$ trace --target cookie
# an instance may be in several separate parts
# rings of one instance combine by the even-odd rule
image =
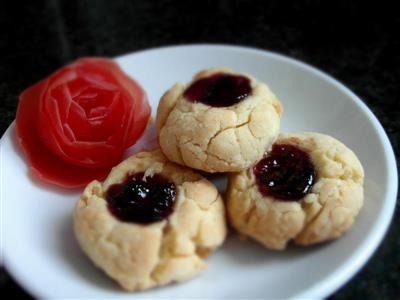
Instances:
[[[293,240],[296,245],[309,245],[334,239],[339,237],[350,228],[363,204],[363,185],[364,175],[362,165],[354,153],[340,142],[329,136],[316,133],[309,133],[293,134],[280,134],[277,141],[263,159],[252,167],[244,171],[230,175],[227,193],[227,210],[231,224],[241,233],[251,237],[271,249],[285,249],[288,242]]]
[[[188,85],[176,84],[162,96],[158,107],[156,121],[159,134],[159,143],[164,154],[173,162],[210,173],[240,171],[246,169],[260,159],[265,151],[271,146],[278,136],[282,111],[282,105],[276,97],[265,84],[248,75],[239,74],[223,68],[215,68],[199,72]]]
[[[131,157],[114,167],[104,182],[93,181],[87,186],[76,205],[74,212],[74,226],[77,239],[82,249],[97,266],[102,269],[125,289],[130,291],[146,289],[165,284],[187,280],[206,268],[204,257],[223,243],[226,235],[224,204],[215,186],[204,178],[187,168],[181,167],[167,160],[159,149],[152,152],[143,152]]]

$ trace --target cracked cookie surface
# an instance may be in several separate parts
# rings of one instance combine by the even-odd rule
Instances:
[[[251,237],[260,242],[268,248],[280,250],[286,248],[288,242],[292,240],[298,245],[308,245],[331,240],[337,238],[350,228],[363,204],[363,185],[364,175],[362,166],[355,154],[343,144],[330,136],[316,133],[302,133],[300,134],[281,134],[275,144],[287,144],[295,146],[308,153],[316,171],[316,181],[308,194],[298,201],[282,201],[270,196],[264,196],[259,192],[254,175],[253,168],[230,175],[227,193],[227,210],[231,224],[241,233]]]
[[[224,206],[222,199],[214,185],[201,176],[187,168],[181,167],[167,160],[160,150],[150,152],[142,152],[127,159],[114,168],[103,183],[94,180],[87,186],[76,205],[74,212],[74,226],[77,239],[81,247],[94,263],[114,279],[125,289],[131,291],[145,289],[160,285],[187,280],[206,268],[206,264],[202,258],[222,244],[226,235],[226,230]],[[113,184],[122,182],[128,174],[144,172],[146,177],[158,174],[164,176],[174,183],[177,190],[174,211],[167,219],[149,224],[144,225],[119,221],[109,212],[105,195],[108,188]]]
[[[157,126],[159,134],[159,142],[163,152],[171,160],[179,164],[208,172],[230,172],[244,170],[261,158],[265,150],[269,148],[278,136],[282,111],[282,105],[268,87],[250,76],[246,75],[250,80],[252,90],[251,94],[237,104],[226,107],[214,107],[199,103],[189,102],[183,95],[185,90],[189,85],[176,84],[161,97],[157,112]],[[193,81],[219,73],[236,74],[228,69],[220,68],[215,68],[202,71],[195,75]]]

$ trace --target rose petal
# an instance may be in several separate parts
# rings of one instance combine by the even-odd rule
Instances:
[[[53,99],[57,99],[58,110],[59,112],[61,122],[64,123],[69,113],[69,109],[71,104],[72,98],[71,96],[67,85],[63,84],[49,91],[50,94]]]

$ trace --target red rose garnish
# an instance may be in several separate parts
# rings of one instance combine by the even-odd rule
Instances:
[[[47,78],[26,89],[21,95],[16,118],[16,125],[18,138],[33,172],[45,181],[65,187],[78,187],[86,184],[94,179],[102,179],[121,158],[126,149],[137,141],[147,126],[151,110],[145,93],[138,83],[124,74],[117,64],[108,59],[100,58],[82,58],[72,64],[62,68],[52,74]]]

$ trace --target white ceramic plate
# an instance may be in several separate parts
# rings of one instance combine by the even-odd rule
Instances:
[[[1,188],[3,249],[6,267],[20,284],[36,297],[91,298],[195,298],[319,298],[327,296],[352,277],[368,259],[381,241],[388,227],[394,210],[397,187],[397,174],[394,154],[388,139],[378,120],[358,97],[340,83],[323,73],[298,61],[273,53],[240,47],[212,45],[195,45],[155,49],[126,55],[116,59],[125,71],[139,81],[148,93],[154,116],[160,95],[176,81],[188,82],[194,72],[209,67],[226,66],[238,71],[251,73],[260,80],[265,81],[281,100],[285,109],[282,124],[282,131],[316,131],[332,135],[347,144],[359,157],[365,168],[365,204],[352,229],[342,238],[332,243],[305,249],[290,249],[284,252],[274,252],[266,250],[254,242],[240,242],[233,234],[226,242],[223,247],[207,259],[209,268],[191,281],[133,294],[124,292],[91,263],[81,252],[74,238],[71,219],[72,210],[80,191],[66,191],[43,184],[30,177],[22,154],[15,142],[15,130],[12,124],[1,140]]]

